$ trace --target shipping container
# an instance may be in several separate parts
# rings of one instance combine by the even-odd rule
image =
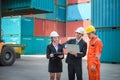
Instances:
[[[54,20],[61,21],[65,22],[66,20],[66,8],[61,6],[54,5],[54,12],[52,13],[40,14],[36,14],[35,17],[37,18],[50,20]]]
[[[56,24],[56,31],[59,33],[60,37],[65,37],[66,35],[66,24],[67,23],[58,21]]]
[[[44,28],[45,20],[43,19],[34,18],[36,19],[33,21],[35,21],[34,24],[34,36],[44,36],[45,35],[44,32],[45,34],[44,30],[45,32]]]
[[[119,50],[120,44],[120,29],[116,30],[118,29],[106,29],[102,28],[104,29],[98,29],[97,32],[98,37],[99,36],[103,43],[103,49],[101,57],[101,61],[104,62],[120,62],[120,48]]]
[[[46,14],[35,14],[35,18],[46,19]],[[50,13],[49,12],[49,14],[50,14]]]
[[[67,0],[67,5],[80,4],[90,2],[92,0]]]
[[[61,6],[66,6],[66,0],[54,0],[56,5]]]
[[[85,4],[81,4],[69,5],[67,8],[67,13],[66,18],[67,16],[67,21],[71,21],[84,20],[88,20],[86,19],[90,20],[91,18],[91,3],[83,3]]]
[[[3,11],[8,10],[16,10],[29,9],[34,9],[32,8],[37,9],[42,11],[46,11],[51,12],[53,11],[54,0],[2,0],[2,5],[5,5],[3,7]]]
[[[92,17],[91,15],[92,22],[92,26],[93,24],[96,28],[109,27],[120,27],[120,0],[92,0]]]
[[[2,18],[2,29],[3,35],[15,35],[16,34],[29,36],[27,35],[32,36],[33,36],[34,31],[33,33],[34,29],[34,19],[33,18],[25,17],[17,16],[15,17],[10,17]]]
[[[35,32],[34,30],[34,36],[49,36],[49,34],[53,31],[57,31],[60,35],[61,36],[65,36],[66,34],[66,33],[65,29],[66,31],[65,27],[66,29],[65,25],[66,26],[65,22],[53,21],[41,19],[37,19],[36,17],[35,22],[35,26],[34,28]]]
[[[18,35],[14,35],[12,36],[3,36],[2,38],[5,42],[7,44],[24,44],[25,45],[24,50],[22,54],[28,55],[29,54],[33,54],[32,48],[33,50],[32,45],[32,37],[30,36],[22,36]]]
[[[50,44],[51,39],[48,37],[33,37],[33,43],[32,41],[33,44],[32,45],[34,54],[45,54],[46,52],[47,45]]]
[[[54,5],[54,9],[53,13],[46,13],[46,19],[51,20],[56,20],[57,18],[57,7],[58,6]]]
[[[52,31],[56,31],[57,29],[56,30],[56,25],[57,21],[55,21],[45,20],[44,29],[45,35],[43,36],[49,36]]]
[[[78,21],[70,22],[66,22],[66,36],[69,37],[74,37],[75,35],[75,30],[79,27],[84,27],[84,28],[90,25],[91,23],[91,21],[89,20],[86,20],[82,21]]]
[[[32,55],[41,54],[45,54],[46,52],[46,48],[48,44],[50,44],[51,39],[48,37],[39,37],[41,36],[37,37],[25,36],[13,35],[15,36],[3,36],[2,38],[5,42],[7,44],[22,44],[20,45],[24,44],[25,45],[24,50],[22,54],[27,55]]]
[[[67,37],[59,37],[59,43],[62,44],[64,43],[68,40]]]
[[[57,16],[57,21],[61,21],[65,22],[66,20],[66,8],[64,7],[58,7],[57,11],[58,9],[57,13],[58,11]]]

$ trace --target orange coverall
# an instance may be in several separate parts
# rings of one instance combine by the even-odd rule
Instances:
[[[96,53],[97,54],[101,55],[103,44],[102,46],[102,42],[98,37],[94,37],[94,38],[90,40],[89,45],[88,53],[87,58],[87,63],[88,65],[87,66],[88,70],[89,80],[100,80],[100,61],[98,57],[96,57]],[[95,71],[92,71],[91,69],[91,66],[95,66],[96,70],[95,68]]]

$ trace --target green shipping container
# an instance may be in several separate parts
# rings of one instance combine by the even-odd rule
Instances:
[[[15,10],[28,9],[33,8],[34,9],[38,9],[38,10],[52,12],[53,10],[54,0],[2,0],[2,6],[3,4],[2,9],[3,11],[10,10]]]
[[[25,17],[17,16],[13,16],[15,17],[8,17],[2,18],[2,34],[5,35],[11,35],[9,34],[13,35],[17,34],[18,35],[29,36],[33,36],[34,30],[34,19],[33,18]]]
[[[101,57],[101,61],[104,62],[120,62],[120,48],[119,50],[120,44],[120,29],[106,29],[102,28],[104,29],[97,29],[96,34],[99,36],[103,43],[103,49]]]
[[[33,52],[32,48],[33,50],[32,46],[32,42],[33,40],[31,36],[23,36],[15,35],[13,36],[3,36],[2,39],[6,42],[4,43],[11,44],[25,44],[26,45],[24,49],[24,52],[21,54],[29,55],[33,54]]]
[[[48,37],[39,37],[25,36],[13,35],[15,36],[3,36],[2,39],[6,42],[4,43],[11,44],[25,44],[26,45],[24,49],[24,52],[21,54],[28,55],[34,55],[38,54],[36,55],[41,54],[46,54],[46,48],[48,44],[50,44],[51,39]]]
[[[33,46],[33,54],[46,54],[46,48],[49,43],[50,43],[51,39],[47,37],[33,37],[32,48]]]

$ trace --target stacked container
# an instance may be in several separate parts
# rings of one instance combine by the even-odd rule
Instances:
[[[69,37],[74,37],[75,35],[74,36],[75,30],[79,27],[83,27],[84,28],[89,25],[91,24],[91,4],[90,0],[67,0],[67,4],[66,19],[66,36]]]
[[[96,27],[97,31],[97,35],[100,37],[103,42],[103,46],[104,45],[102,54],[101,59],[102,62],[120,62],[120,48],[119,50],[120,44],[119,46],[120,42],[120,35],[119,37],[120,31],[120,17],[119,19],[120,15],[120,8],[118,7],[120,7],[119,3],[120,5],[120,0],[92,0],[92,25]]]
[[[34,36],[34,26],[35,27],[36,27],[36,20],[33,19],[35,18],[26,17],[16,16],[14,17],[10,17],[2,18],[2,39],[8,44],[22,44],[26,45],[24,49],[24,52],[22,54],[28,55],[35,54],[41,54],[46,53],[46,48],[47,44],[51,43],[50,42],[50,38],[43,35],[42,36],[44,37],[42,37],[38,35],[40,34],[36,33],[37,36]],[[41,23],[38,24],[42,26],[41,28],[35,28],[36,29],[39,30],[38,32],[42,32],[41,31],[44,32],[44,30],[41,30],[42,27],[45,28],[41,25],[43,24]],[[50,29],[45,29],[48,30]]]
[[[2,9],[6,12],[7,11],[16,11],[18,10],[28,12],[27,10],[34,10],[38,11],[39,10],[49,12],[49,13],[35,15],[29,14],[31,15],[26,15],[25,14],[23,15],[28,17],[15,16],[17,17],[10,17],[4,18],[2,19],[3,41],[4,39],[6,43],[21,44],[26,44],[25,50],[24,54],[42,54],[46,53],[46,46],[50,43],[51,39],[49,37],[50,32],[55,31],[57,31],[59,33],[60,37],[66,36],[66,32],[65,34],[66,29],[65,26],[66,26],[65,22],[66,18],[65,13],[66,15],[66,0],[14,0],[8,1],[10,0],[5,0],[2,2],[4,6]],[[31,22],[27,22],[31,20],[28,19],[32,19],[32,21]],[[32,18],[29,18],[30,17]]]
[[[55,20],[65,22],[66,18],[65,13],[66,15],[66,0],[54,0],[54,9],[53,13],[37,14],[34,16],[37,18],[50,20],[54,20],[57,21]]]
[[[24,44],[26,45],[24,53],[26,54],[30,54],[32,53],[31,49],[32,51],[32,37],[34,33],[34,19],[32,18],[26,17],[16,16],[14,17],[10,17],[2,18],[2,38],[6,43],[13,44]]]
[[[61,37],[65,37],[66,35],[66,25],[65,23],[66,17],[65,13],[66,15],[66,0],[54,0],[54,9],[53,13],[37,14],[35,15],[34,28],[34,43],[38,45],[40,45],[40,43],[43,44],[42,46],[39,46],[39,50],[38,49],[38,48],[34,51],[36,51],[43,50],[41,52],[41,53],[45,53],[46,51],[46,49],[47,46],[51,41],[49,37],[50,33],[53,31],[57,31],[59,33],[60,37],[61,40]],[[43,38],[47,38],[47,39],[45,42]],[[44,46],[45,48],[41,47],[43,46],[44,44]]]

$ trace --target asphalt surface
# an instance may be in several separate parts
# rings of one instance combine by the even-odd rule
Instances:
[[[14,65],[12,66],[0,67],[0,80],[49,80],[48,65],[48,61],[44,56],[40,57],[42,56],[22,56],[21,59],[17,59]],[[120,80],[120,64],[114,64],[102,63],[101,66],[101,80]],[[62,75],[61,80],[68,80],[67,71],[67,63],[66,65],[65,60],[63,60],[63,71]],[[86,61],[87,60],[83,60],[83,80],[88,80],[87,68]]]

